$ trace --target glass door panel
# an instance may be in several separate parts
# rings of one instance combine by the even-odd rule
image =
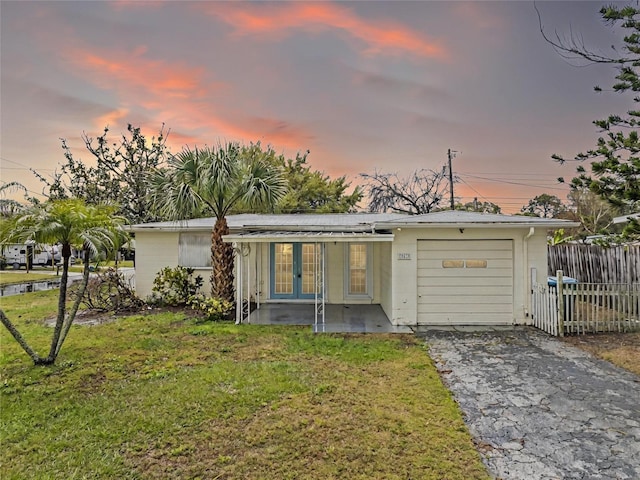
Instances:
[[[319,287],[319,282],[316,282],[316,273],[319,269],[320,263],[319,255],[316,255],[316,244],[302,244],[301,247],[302,264],[301,293],[303,295],[311,295],[315,296],[316,288]],[[318,253],[321,251],[318,245]]]
[[[293,270],[294,256],[293,251],[294,243],[279,243],[274,245],[274,260],[273,264],[274,272],[273,292],[277,295],[293,295],[294,291],[294,275]]]
[[[271,274],[271,288],[272,298],[289,299],[314,298],[316,291],[316,285],[319,291],[320,286],[316,279],[316,274],[319,270],[321,264],[320,253],[320,246],[313,243],[272,243],[271,248],[272,267]]]

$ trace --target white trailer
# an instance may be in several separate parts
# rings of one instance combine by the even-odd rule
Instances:
[[[31,254],[31,265],[52,266],[52,259],[54,264],[60,260],[60,248],[56,245],[39,245],[17,244],[11,244],[3,246],[2,254],[5,258],[7,267],[19,268],[27,265],[27,256]]]

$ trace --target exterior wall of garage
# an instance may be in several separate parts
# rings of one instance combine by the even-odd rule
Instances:
[[[532,234],[530,228],[498,228],[466,227],[461,230],[457,228],[404,228],[394,231],[395,237],[392,247],[391,264],[392,307],[391,314],[387,313],[394,325],[416,325],[418,316],[418,288],[417,284],[418,266],[418,240],[467,240],[469,247],[473,250],[473,240],[511,240],[513,244],[513,324],[526,324],[530,321],[528,314],[530,310],[531,268],[535,268],[538,282],[546,281],[546,230],[541,228],[535,229]]]

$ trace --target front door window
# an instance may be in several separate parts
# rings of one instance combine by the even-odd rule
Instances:
[[[272,277],[271,282],[272,298],[286,299],[313,298],[319,285],[315,274],[319,271],[320,259],[320,246],[314,243],[273,243],[271,247],[272,269],[271,267]]]

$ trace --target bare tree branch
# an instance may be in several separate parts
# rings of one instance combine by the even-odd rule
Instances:
[[[439,207],[446,196],[448,181],[445,173],[424,169],[413,172],[408,178],[400,178],[397,173],[383,173],[375,171],[371,174],[359,174],[366,181],[364,188],[369,198],[369,212],[392,212],[410,214],[414,215],[428,213]]]

